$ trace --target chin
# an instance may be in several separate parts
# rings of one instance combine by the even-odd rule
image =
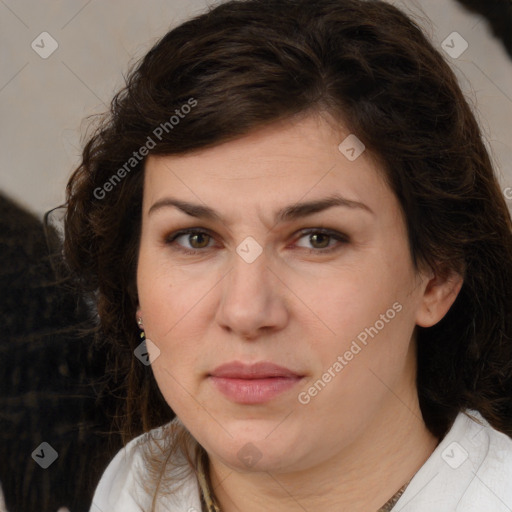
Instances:
[[[288,467],[287,461],[283,461],[283,456],[284,450],[280,450],[270,453],[268,449],[260,450],[255,443],[247,442],[249,443],[243,444],[236,452],[230,451],[226,453],[221,453],[219,457],[224,464],[234,471],[243,473],[262,472],[279,472]]]
[[[207,444],[211,446],[204,445],[208,452],[235,472],[260,472],[267,471],[278,472],[289,469],[295,465],[300,454],[296,453],[293,442],[287,442],[280,438],[272,439],[272,435],[268,436],[273,428],[262,428],[252,432],[239,433],[230,430],[233,436],[228,440],[224,436],[221,442],[217,443],[213,440]],[[293,453],[293,460],[289,457]],[[285,453],[288,457],[284,458]]]

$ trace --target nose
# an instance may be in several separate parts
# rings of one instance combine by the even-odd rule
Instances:
[[[247,340],[254,340],[273,331],[277,331],[284,328],[288,321],[289,313],[285,295],[287,289],[274,271],[270,267],[264,251],[251,264],[234,252],[233,265],[227,276],[222,281],[222,295],[217,312],[216,319],[218,323],[222,328]]]

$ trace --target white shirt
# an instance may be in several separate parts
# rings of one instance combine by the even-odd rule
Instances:
[[[416,474],[395,506],[392,512],[512,512],[512,439],[494,429],[475,411],[467,411],[481,421],[483,426],[460,412],[451,429],[429,458]],[[144,473],[140,451],[141,443],[147,443],[147,436],[143,435],[133,440],[117,454],[105,471],[97,487],[90,512],[134,512],[149,511],[152,498],[143,492],[138,480]],[[156,511],[201,512],[199,489],[194,473],[189,473],[181,490],[171,497],[159,500]]]

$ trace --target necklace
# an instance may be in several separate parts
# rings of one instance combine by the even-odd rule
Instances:
[[[208,467],[208,462],[206,452],[203,450],[199,450],[197,461],[197,473],[198,481],[201,492],[202,512],[221,512],[221,510],[217,503],[211,490],[211,485],[205,469]],[[406,489],[410,481],[410,480],[402,486],[383,506],[379,508],[377,512],[391,512],[394,506],[398,501]]]
[[[410,481],[410,480],[402,486],[390,499],[390,500],[380,508],[377,512],[391,512],[394,506],[398,501],[406,489]]]

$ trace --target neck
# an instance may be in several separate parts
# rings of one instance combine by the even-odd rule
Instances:
[[[222,512],[260,512],[266,510],[278,510],[282,512],[302,512],[306,510],[322,510],[326,512],[359,512],[378,511],[421,467],[440,441],[426,429],[420,410],[415,386],[401,386],[401,389],[392,391],[369,426],[352,444],[319,465],[302,471],[287,473],[257,472],[251,473],[234,471],[217,459],[210,456],[210,477],[215,496]]]

